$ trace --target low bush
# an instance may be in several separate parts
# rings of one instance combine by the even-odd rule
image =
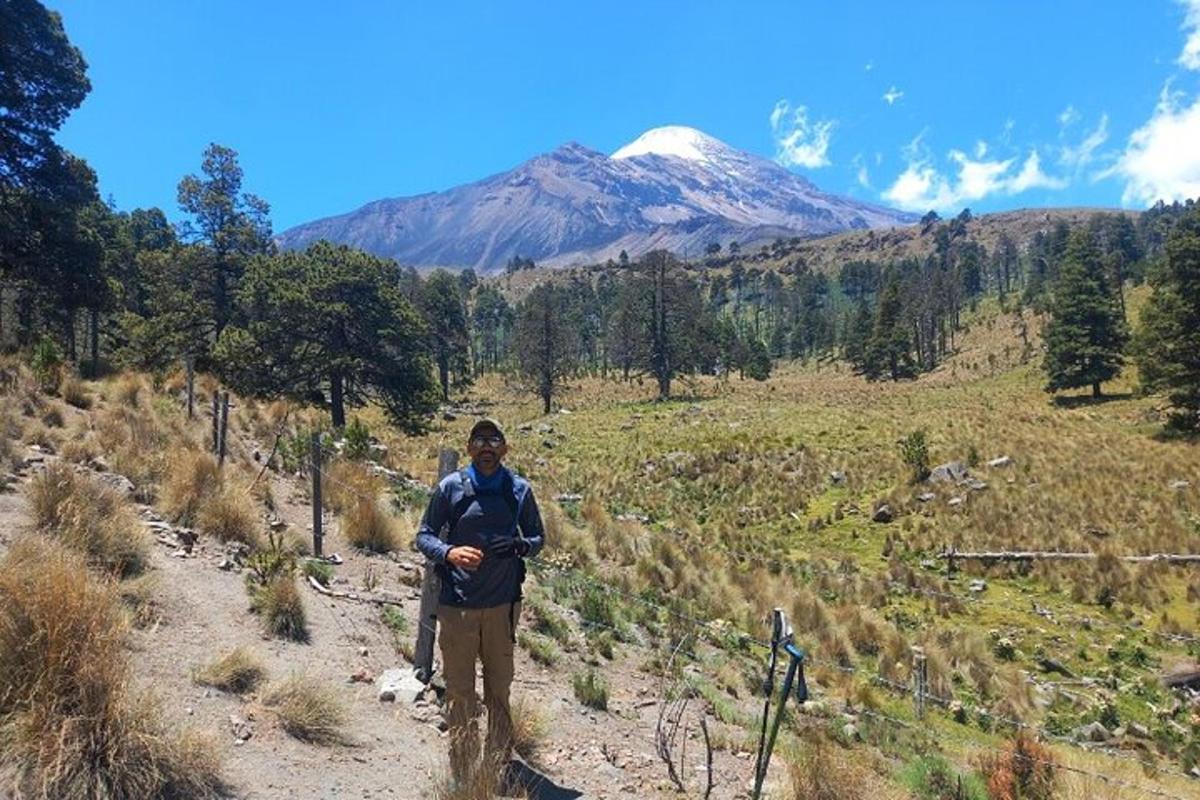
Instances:
[[[254,690],[265,677],[266,671],[259,659],[246,649],[238,647],[196,671],[193,678],[197,684],[211,687],[236,694],[243,694]]]
[[[285,731],[295,738],[312,744],[325,745],[344,743],[346,739],[344,727],[348,719],[348,714],[329,688],[313,679],[300,675],[293,675],[282,681],[267,688],[263,701],[264,705],[273,710]]]
[[[161,509],[168,518],[182,525],[195,525],[201,511],[212,496],[218,492],[221,486],[221,476],[216,460],[212,455],[194,450],[185,450],[172,455],[168,471],[159,492]]]
[[[529,654],[536,663],[546,666],[553,666],[559,661],[559,652],[553,641],[540,635],[523,631],[518,634],[518,642]]]
[[[213,798],[225,795],[217,752],[209,740],[173,732],[162,722],[156,703],[132,692],[125,646],[126,626],[114,586],[92,579],[79,555],[32,540],[17,543],[0,564],[0,705],[0,795],[35,798]]]
[[[609,691],[608,685],[604,678],[594,670],[590,669],[584,673],[576,673],[572,680],[573,688],[576,699],[585,706],[598,710],[607,710]]]
[[[386,553],[395,550],[398,545],[398,535],[395,522],[380,501],[372,498],[359,498],[343,506],[341,521],[341,531],[347,542],[356,547],[376,553]]]
[[[848,800],[878,796],[869,769],[852,758],[850,752],[821,735],[816,735],[802,742],[794,756],[788,761],[788,773],[791,790],[788,796],[797,800]]]
[[[127,499],[91,475],[62,463],[53,463],[31,482],[28,494],[34,525],[38,530],[85,555],[90,564],[117,577],[127,577],[139,574],[145,569],[149,559],[149,546],[146,534]]]
[[[196,516],[196,527],[203,534],[214,538],[222,542],[235,541],[258,547],[260,538],[259,529],[259,517],[250,500],[245,493],[228,486],[210,494],[203,502]]]
[[[522,696],[511,704],[513,750],[528,763],[536,764],[540,753],[547,740],[550,730],[550,725],[541,705]]]
[[[251,599],[251,609],[261,617],[266,630],[270,635],[299,642],[307,642],[309,638],[305,609],[293,574],[278,575],[267,582],[253,589]]]
[[[1052,800],[1056,795],[1057,784],[1056,771],[1057,762],[1050,750],[1023,732],[1018,732],[998,753],[985,755],[980,760],[980,770],[986,778],[988,795],[993,800]]]

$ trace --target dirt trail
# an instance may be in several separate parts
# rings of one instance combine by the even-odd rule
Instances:
[[[201,539],[188,556],[160,541],[155,547],[151,564],[156,623],[134,632],[131,644],[136,677],[154,690],[167,720],[214,734],[224,750],[224,773],[236,796],[248,800],[295,800],[299,798],[415,798],[432,796],[437,779],[444,772],[446,743],[437,706],[380,703],[374,683],[351,682],[350,676],[363,672],[374,678],[387,668],[407,666],[374,605],[324,597],[306,585],[303,591],[311,640],[304,644],[264,638],[258,618],[249,611],[242,573],[220,568],[226,552],[219,542]],[[519,648],[513,699],[525,697],[550,721],[539,766],[560,788],[533,794],[545,798],[593,797],[598,798],[676,796],[654,751],[658,681],[636,668],[649,654],[633,649],[601,669],[611,686],[608,712],[584,709],[573,696],[571,673],[582,667],[574,653],[553,670],[537,665]],[[349,713],[349,745],[322,747],[305,744],[288,736],[253,696],[246,699],[194,684],[192,672],[236,646],[248,647],[264,661],[270,681],[300,672],[333,688]],[[331,517],[327,524],[325,551],[343,555],[332,588],[360,592],[368,582],[404,598],[402,609],[414,631],[420,592],[400,580],[419,564],[415,552],[385,558],[349,549]],[[271,476],[278,516],[300,535],[311,535],[311,509],[291,480]],[[715,798],[745,795],[752,756],[721,751],[714,756]],[[23,493],[28,477],[0,497],[0,553],[29,522]],[[703,747],[689,741],[689,784],[701,783]],[[242,743],[233,734],[237,723],[249,723],[253,735]]]

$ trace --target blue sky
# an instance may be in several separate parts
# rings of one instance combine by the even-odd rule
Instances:
[[[707,2],[550,3],[312,2],[49,0],[89,63],[93,92],[63,127],[59,140],[98,169],[102,189],[122,208],[157,205],[176,218],[175,187],[181,176],[198,170],[201,151],[212,140],[239,150],[248,188],[271,203],[276,230],[380,199],[440,190],[499,172],[570,140],[610,153],[651,127],[670,124],[694,126],[736,147],[779,161],[829,191],[919,211],[1080,205],[1143,207],[1157,198],[1200,197],[1200,0],[1127,0],[725,3]]]

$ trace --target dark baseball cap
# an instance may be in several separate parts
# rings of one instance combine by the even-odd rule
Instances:
[[[474,423],[469,433],[468,440],[472,439],[481,431],[492,430],[503,439],[506,439],[504,431],[499,422],[493,418],[481,418]]]

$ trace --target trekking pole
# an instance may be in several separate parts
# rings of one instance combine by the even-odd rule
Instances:
[[[772,696],[774,692],[774,679],[777,662],[777,647],[784,637],[787,624],[783,609],[775,608],[772,613],[772,628],[771,645],[767,675],[763,683],[764,705],[759,743],[756,758],[755,785],[758,786],[769,718],[769,712]]]
[[[788,630],[781,646],[791,659],[785,676],[778,706],[763,753],[752,796],[753,800],[759,800],[773,749],[784,713],[787,700],[795,685],[796,703],[804,703],[808,698],[808,690],[803,670],[804,652],[795,646],[792,640],[792,632]]]

